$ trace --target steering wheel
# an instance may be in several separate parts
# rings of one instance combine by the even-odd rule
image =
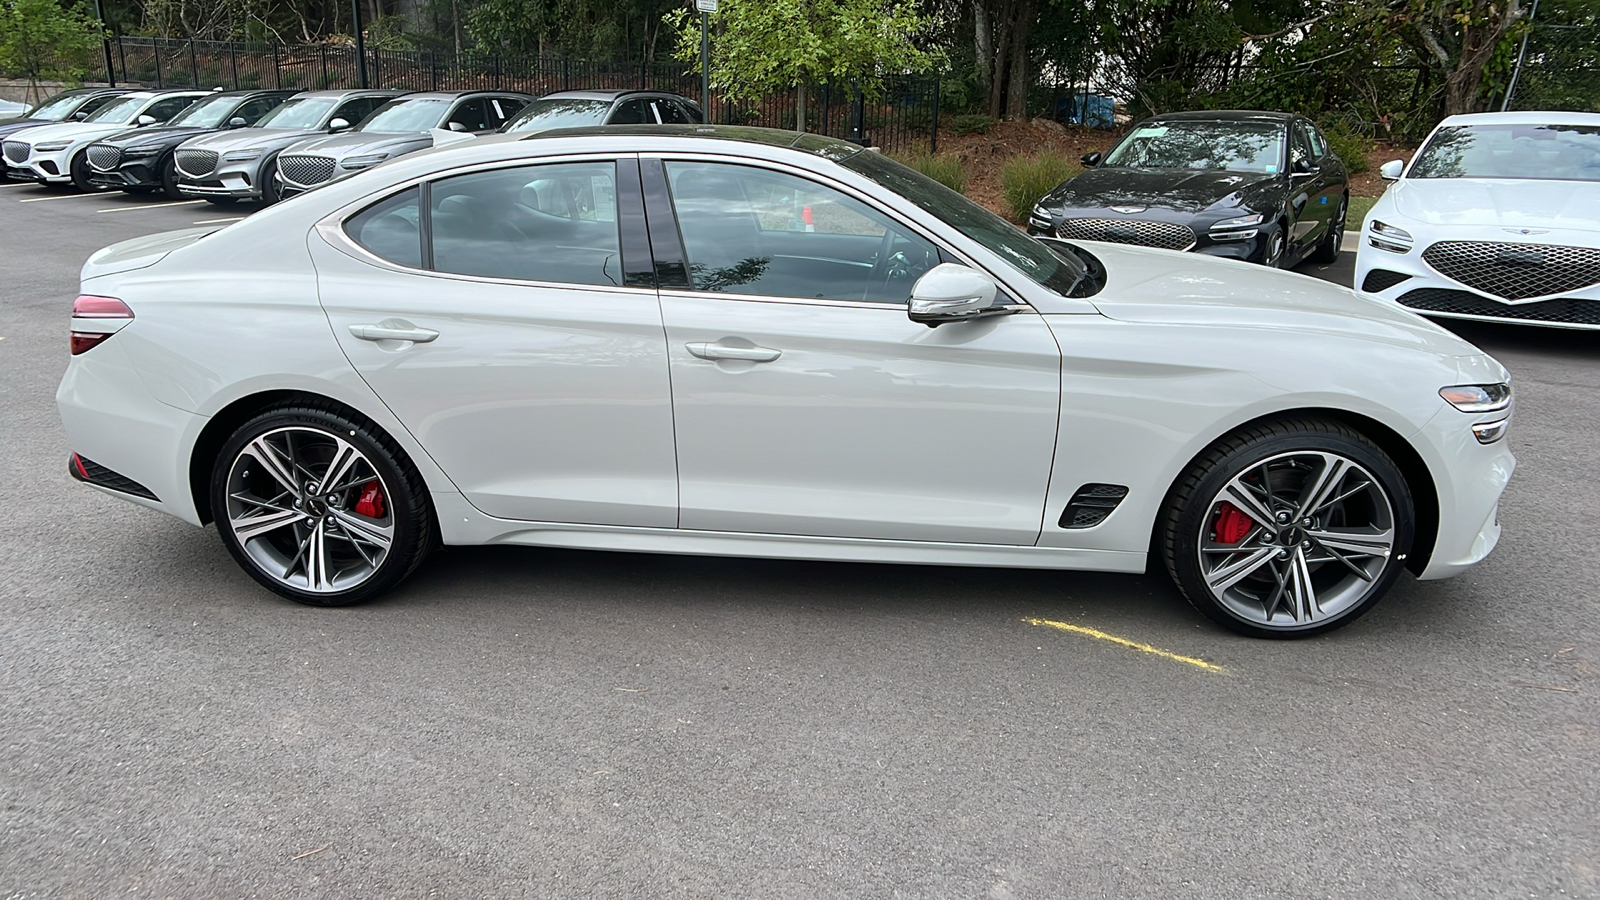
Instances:
[[[902,254],[891,254],[895,242],[899,235],[893,228],[886,228],[876,256],[874,265],[864,292],[863,300],[868,300],[875,286],[887,297],[890,283],[895,277],[905,274],[909,267],[909,263]],[[895,264],[896,259],[900,261],[900,265]]]

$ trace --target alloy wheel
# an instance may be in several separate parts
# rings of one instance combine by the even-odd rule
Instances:
[[[1235,618],[1263,628],[1303,628],[1340,617],[1369,597],[1394,559],[1397,532],[1394,505],[1379,479],[1363,465],[1344,455],[1325,451],[1295,451],[1272,456],[1254,463],[1227,481],[1211,500],[1198,537],[1200,573],[1211,596]]]
[[[288,426],[265,431],[245,444],[235,455],[227,476],[224,520],[245,555],[262,574],[294,590],[320,594],[350,591],[372,578],[383,565],[396,538],[390,488],[372,462],[349,441],[327,430],[304,426]]]

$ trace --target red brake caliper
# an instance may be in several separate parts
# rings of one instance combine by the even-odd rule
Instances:
[[[378,519],[383,517],[385,513],[385,505],[383,492],[378,481],[374,480],[365,485],[354,508],[356,513],[369,518]]]
[[[1242,540],[1251,530],[1253,522],[1247,515],[1229,502],[1225,501],[1219,504],[1217,515],[1213,525],[1214,534],[1218,543],[1227,544],[1235,544]]]

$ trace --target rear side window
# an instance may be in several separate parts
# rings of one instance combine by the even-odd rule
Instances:
[[[615,111],[607,124],[623,125],[628,124],[657,124],[646,100],[642,99],[634,99],[622,103]]]
[[[345,231],[353,241],[378,257],[403,266],[418,268],[422,267],[419,204],[419,189],[414,187],[372,205],[345,222]]]
[[[526,103],[518,98],[498,97],[489,99],[491,118],[490,126],[497,129],[507,121],[516,115]]]
[[[653,102],[662,124],[689,124],[693,123],[676,102],[665,99],[659,99]]]

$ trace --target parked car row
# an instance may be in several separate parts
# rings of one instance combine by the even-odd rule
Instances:
[[[524,93],[500,91],[410,92],[396,90],[242,91],[87,89],[61,94],[19,118],[0,121],[0,164],[6,177],[89,190],[117,189],[134,194],[159,192],[173,199],[196,198],[223,205],[244,199],[268,203],[336,181],[377,163],[443,142],[502,131],[526,132],[575,125],[700,123],[700,108],[685,97],[654,91],[570,91],[535,99]]]
[[[1408,165],[1396,160],[1382,166],[1382,176],[1394,183],[1367,215],[1357,255],[1355,284],[1360,291],[1424,315],[1574,328],[1600,328],[1600,114],[1518,112],[1454,116],[1441,123]],[[1136,124],[1110,151],[1083,156],[1087,171],[1053,189],[1037,204],[1028,222],[1029,233],[1069,239],[1152,246],[1287,268],[1304,260],[1332,264],[1340,254],[1349,206],[1348,172],[1314,122],[1293,114],[1212,110],[1163,115]]]

